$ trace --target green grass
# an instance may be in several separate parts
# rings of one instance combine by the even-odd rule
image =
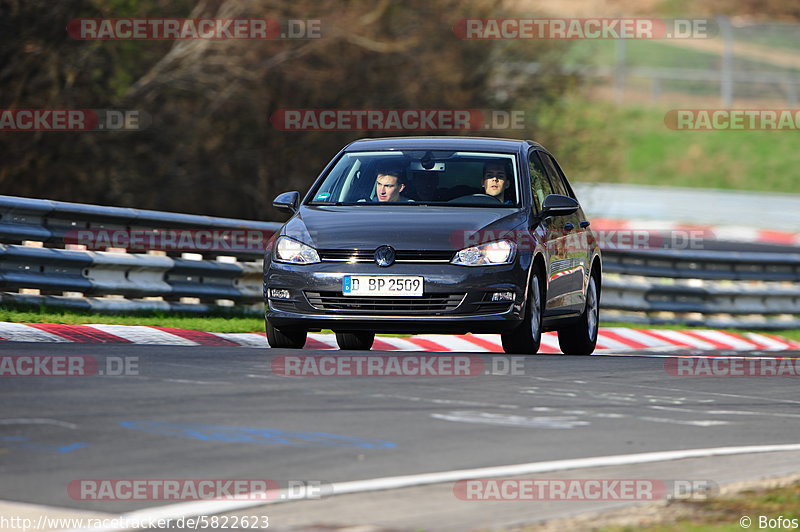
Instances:
[[[623,42],[624,64],[629,67],[653,67],[702,69],[719,70],[721,58],[719,54],[686,48],[665,42],[642,40],[627,40]],[[577,40],[569,43],[565,61],[566,65],[579,65],[614,66],[617,61],[617,42],[612,40]],[[734,56],[732,66],[736,70],[755,71],[796,72],[796,69],[777,66],[766,62]],[[785,52],[784,48],[777,51]]]
[[[670,504],[663,512],[666,523],[652,526],[620,527],[607,527],[596,529],[600,532],[680,532],[740,532],[747,529],[740,526],[740,518],[746,516],[752,519],[750,529],[757,530],[782,530],[786,528],[759,528],[759,515],[772,519],[781,516],[786,519],[800,519],[800,482],[789,486],[745,491],[730,497],[713,497],[706,501],[679,502]],[[687,510],[691,517],[682,517],[672,522],[671,515],[676,511]]]
[[[781,49],[783,51],[796,51],[800,44],[800,35],[798,35],[798,27],[794,24],[773,23],[764,25],[737,27],[733,28],[733,37],[735,42],[744,42]]]
[[[526,133],[552,150],[572,181],[624,183],[762,191],[786,193],[800,193],[800,152],[797,148],[797,131],[679,131],[668,128],[664,123],[665,109],[629,106],[620,107],[604,102],[592,102],[575,97],[565,98],[557,105],[532,116],[535,123]]]

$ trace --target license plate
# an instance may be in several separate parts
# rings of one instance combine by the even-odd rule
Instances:
[[[343,295],[348,296],[423,296],[423,276],[345,276],[343,279]]]

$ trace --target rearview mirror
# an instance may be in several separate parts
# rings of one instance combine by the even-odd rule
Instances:
[[[280,209],[284,209],[289,210],[293,213],[297,212],[297,210],[299,203],[299,192],[295,191],[291,191],[280,194],[275,198],[273,202],[273,206]]]
[[[540,216],[543,218],[550,216],[563,216],[570,215],[576,212],[579,207],[579,203],[573,198],[567,196],[555,194],[550,194],[544,199]]]

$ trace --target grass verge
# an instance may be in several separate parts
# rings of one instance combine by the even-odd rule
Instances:
[[[745,490],[734,495],[714,497],[704,501],[688,501],[672,502],[664,508],[665,522],[646,526],[612,526],[596,529],[602,532],[626,532],[635,530],[639,532],[728,532],[741,531],[747,528],[758,530],[790,530],[800,528],[800,481],[786,486]],[[745,527],[740,524],[740,519],[750,518],[750,527]],[[782,519],[781,525],[773,526],[779,523],[768,521]]]
[[[800,181],[796,169],[800,164],[800,151],[796,147],[796,135],[786,131],[717,130],[713,131],[678,131],[668,128],[664,122],[666,108],[628,106],[620,107],[604,102],[568,97],[550,108],[537,113],[535,127],[526,133],[553,151],[570,179],[575,182],[600,182],[708,188],[786,193],[800,193]]]

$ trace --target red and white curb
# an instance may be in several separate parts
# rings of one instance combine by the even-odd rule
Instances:
[[[74,325],[0,322],[0,341],[126,344],[188,346],[239,346],[265,348],[267,344],[264,333],[219,333],[161,327],[96,324],[88,325]],[[741,334],[718,330],[673,330],[609,327],[600,329],[597,344],[597,352],[651,351],[656,353],[675,350],[730,351],[783,351],[800,349],[800,343],[770,334],[749,332]],[[376,337],[373,349],[389,351],[503,352],[499,334],[442,335],[424,334],[408,337]],[[338,349],[335,336],[330,334],[309,333],[306,349]],[[540,353],[560,353],[556,332],[543,334]]]
[[[592,220],[591,228],[595,231],[601,231],[606,233],[606,240],[615,243],[613,232],[628,232],[637,231],[660,232],[677,232],[684,234],[691,232],[701,233],[703,239],[739,242],[753,242],[792,246],[800,246],[800,233],[793,232],[759,229],[747,226],[737,226],[703,225],[666,221],[635,219],[623,220],[598,218]],[[620,235],[617,247],[624,247],[624,236]]]

